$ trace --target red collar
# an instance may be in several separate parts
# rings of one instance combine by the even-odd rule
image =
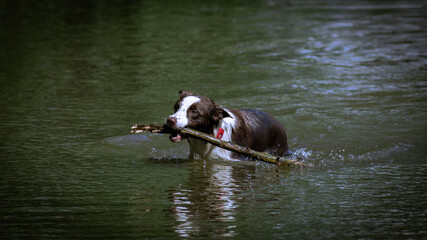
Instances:
[[[219,128],[217,132],[216,138],[221,139],[222,139],[224,133],[224,129],[223,128]]]

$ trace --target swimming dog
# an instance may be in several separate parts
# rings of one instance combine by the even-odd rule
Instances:
[[[170,135],[171,142],[181,142],[186,136],[179,134],[179,130],[188,127],[217,137],[225,141],[230,141],[253,150],[262,152],[266,152],[272,155],[281,157],[291,154],[288,146],[286,133],[282,125],[272,116],[262,111],[253,109],[227,109],[217,104],[209,98],[186,91],[179,91],[179,99],[174,106],[174,113],[167,118],[166,122],[166,126],[176,132]],[[217,158],[231,160],[239,160],[248,159],[243,156],[215,146],[195,138],[187,137],[190,147],[189,159],[198,159]]]

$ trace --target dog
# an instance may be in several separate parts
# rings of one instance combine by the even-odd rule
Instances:
[[[270,115],[262,111],[253,109],[230,109],[224,108],[217,104],[212,100],[204,96],[198,95],[188,91],[179,91],[179,99],[174,106],[174,113],[167,118],[165,126],[171,129],[174,133],[169,137],[172,142],[181,142],[186,136],[179,134],[179,130],[188,127],[217,137],[225,141],[230,141],[256,151],[265,152],[278,157],[286,156],[292,154],[288,146],[286,133],[282,125],[274,118]],[[249,160],[241,155],[210,144],[195,138],[187,137],[190,146],[190,159],[215,159],[238,160]]]

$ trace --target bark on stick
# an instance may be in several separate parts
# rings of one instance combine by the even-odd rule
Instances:
[[[238,153],[256,160],[264,161],[265,162],[283,166],[303,166],[305,167],[309,165],[299,159],[295,159],[283,157],[279,157],[268,154],[269,153],[255,151],[246,147],[244,147],[234,143],[221,140],[205,133],[192,129],[188,128],[185,128],[180,131],[180,133],[190,137],[196,138],[204,141],[221,148]],[[144,132],[161,133],[173,133],[173,131],[164,126],[153,124],[135,124],[131,129],[131,133],[140,133]]]

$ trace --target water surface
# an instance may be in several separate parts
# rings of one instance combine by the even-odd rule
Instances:
[[[95,239],[131,239],[152,238],[165,239],[198,238],[340,239],[344,238],[385,239],[427,239],[427,173],[425,140],[427,136],[427,43],[427,9],[424,2],[414,1],[305,1],[197,2],[118,1],[103,3],[96,1],[49,1],[31,4],[17,1],[0,3],[0,110],[0,175],[0,232],[4,239],[90,238]],[[169,114],[181,88],[212,97],[221,105],[231,108],[249,107],[264,110],[275,116],[287,129],[291,148],[314,167],[306,169],[285,169],[257,162],[195,161],[187,159],[189,150],[186,144],[171,144],[166,136],[152,134],[130,135],[129,130],[134,123],[162,123]]]

